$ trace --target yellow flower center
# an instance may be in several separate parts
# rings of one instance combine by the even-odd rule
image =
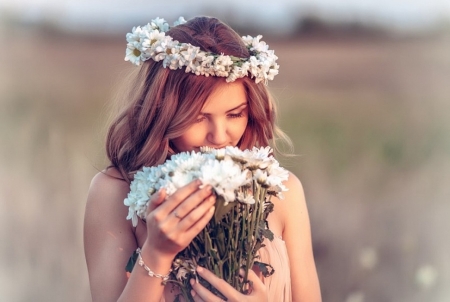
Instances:
[[[141,51],[137,50],[139,49],[134,49],[133,51],[133,55],[137,57],[139,57],[141,55]]]

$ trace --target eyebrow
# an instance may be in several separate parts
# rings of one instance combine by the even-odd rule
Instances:
[[[247,106],[248,104],[248,102],[245,102],[233,108],[226,111],[226,113],[228,113],[241,108],[242,107]],[[208,113],[204,113],[200,112],[201,115],[211,115]]]

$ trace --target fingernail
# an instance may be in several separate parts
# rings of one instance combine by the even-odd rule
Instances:
[[[215,206],[212,206],[209,210],[210,213],[214,212],[215,208]]]
[[[198,265],[196,270],[198,271],[196,272],[201,272],[199,273],[203,272],[203,267],[199,266]]]
[[[196,293],[194,290],[191,290],[191,296],[194,297],[195,297]]]
[[[190,279],[190,284],[193,285],[195,284],[195,280],[194,279]]]
[[[195,183],[198,185],[201,185],[201,182],[198,178]]]

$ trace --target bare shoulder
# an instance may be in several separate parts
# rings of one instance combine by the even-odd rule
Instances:
[[[294,195],[298,197],[303,197],[303,202],[304,200],[304,196],[303,186],[301,182],[297,176],[291,172],[289,172],[289,176],[288,180],[284,182],[284,183],[288,190],[284,195],[288,198],[292,197],[292,195]]]
[[[302,211],[306,211],[306,202],[305,195],[302,183],[296,175],[289,171],[289,177],[285,184],[288,191],[284,192],[285,202],[286,207],[297,210]],[[292,215],[292,211],[287,211],[290,212]]]
[[[289,172],[289,177],[284,183],[288,191],[283,192],[283,199],[274,198],[275,209],[279,210],[280,220],[283,221],[284,225],[283,229],[285,229],[287,223],[298,214],[299,211],[304,211],[306,208],[306,204],[304,192],[303,187],[301,182],[297,176],[291,172]]]
[[[298,177],[294,174],[290,172],[288,180],[284,184],[288,190],[284,194],[284,200],[282,200],[284,211],[285,226],[285,230],[288,231],[289,225],[291,226],[290,230],[295,229],[299,230],[302,229],[309,232],[309,218],[303,186]]]
[[[118,171],[114,168],[110,168],[100,172],[96,174],[93,178],[89,189],[89,193],[106,193],[123,195],[128,193],[129,188],[129,184],[123,179]]]
[[[103,228],[114,229],[117,231],[124,231],[125,227],[131,229],[131,223],[126,218],[128,210],[123,202],[129,191],[129,185],[120,175],[116,169],[112,168],[98,173],[93,177],[90,185],[86,204],[85,221],[85,234],[86,231],[95,233],[95,230]]]
[[[129,189],[129,184],[121,178],[119,173],[114,169],[109,169],[98,173],[93,178],[90,185],[86,205],[86,219],[91,215],[95,215],[97,220],[102,217],[109,217],[115,219],[119,215],[126,215],[126,208],[122,202],[128,193]]]

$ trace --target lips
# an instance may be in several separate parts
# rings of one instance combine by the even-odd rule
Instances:
[[[220,149],[224,148],[228,146],[233,146],[231,145],[226,145],[222,146],[204,146],[207,147],[215,149]],[[200,149],[200,147],[195,147],[196,149]]]

